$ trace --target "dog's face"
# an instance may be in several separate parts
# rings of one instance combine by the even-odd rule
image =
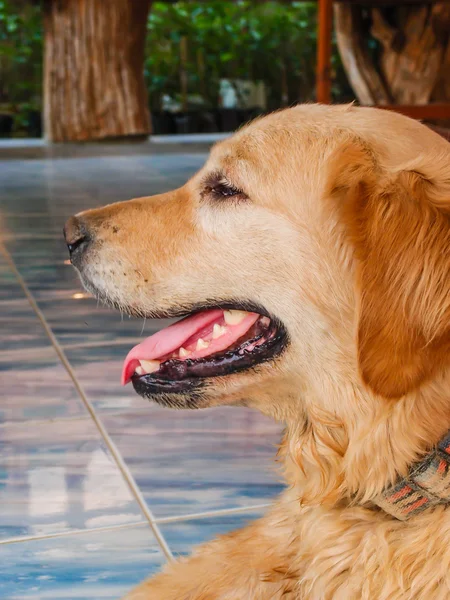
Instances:
[[[388,263],[392,259],[399,267],[410,258],[420,259],[418,249],[412,258],[402,218],[413,228],[415,216],[408,207],[386,208],[387,197],[404,202],[407,186],[416,185],[420,197],[427,184],[398,182],[401,165],[413,159],[426,143],[448,153],[446,143],[424,127],[396,115],[347,107],[304,106],[277,113],[256,122],[214,147],[204,167],[183,188],[162,195],[115,204],[76,215],[65,227],[72,260],[86,288],[104,301],[131,314],[148,317],[188,317],[132,349],[124,365],[123,382],[131,380],[138,393],[170,406],[195,408],[226,403],[248,403],[281,415],[286,403],[323,379],[346,378],[390,397],[401,395],[430,375],[428,362],[437,357],[436,333],[431,324],[414,322],[416,309],[393,297],[406,287],[399,271],[396,291]],[[427,357],[417,357],[410,336],[405,342],[395,328],[415,329],[420,344],[430,338]],[[384,371],[397,367],[407,354],[408,362],[404,375],[396,373],[396,385]],[[389,323],[385,328],[379,326],[384,302]],[[382,365],[383,360],[392,360],[391,353],[401,353],[392,365]],[[386,238],[388,228],[396,240],[390,248]],[[399,310],[407,321],[396,323]],[[416,285],[421,285],[418,265]],[[449,308],[441,301],[441,313]]]

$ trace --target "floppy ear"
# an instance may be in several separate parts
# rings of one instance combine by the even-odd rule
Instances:
[[[362,145],[350,143],[335,161],[331,182],[330,195],[338,198],[342,219],[354,246],[358,263],[359,318],[357,336],[359,366],[364,382],[374,391],[387,398],[398,398],[429,380],[448,363],[450,347],[450,145],[448,155],[427,163],[419,159],[408,165],[389,173],[376,164],[374,157]]]

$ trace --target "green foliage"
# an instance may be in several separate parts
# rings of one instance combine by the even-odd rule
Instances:
[[[180,80],[184,71],[187,77],[189,93],[201,94],[207,106],[214,107],[218,104],[219,80],[223,78],[263,81],[267,89],[269,110],[300,101],[314,100],[315,82],[317,11],[317,2],[261,2],[245,0],[231,1],[182,1],[171,4],[154,2],[149,19],[145,71],[152,109],[159,109],[162,93],[175,97],[180,95]],[[336,97],[342,99],[352,95],[343,71],[337,52],[333,52],[333,68],[337,76],[333,90]],[[187,37],[188,51],[187,60],[183,62],[180,47],[182,37]]]
[[[32,105],[39,106],[41,102],[42,90],[42,57],[43,35],[41,13],[40,7],[33,3],[16,0],[0,0],[0,105],[15,105],[25,102]]]
[[[145,74],[152,110],[160,108],[163,93],[179,100],[187,92],[201,96],[205,105],[213,108],[218,106],[220,79],[263,81],[267,90],[268,108],[273,109],[296,102],[313,100],[315,91],[316,24],[317,2],[267,2],[245,0],[227,1],[184,0],[176,3],[154,2],[149,17],[145,57]],[[43,29],[41,4],[27,0],[0,0],[0,110],[16,114],[16,127],[25,128],[30,110],[40,110],[42,102]],[[343,100],[352,95],[344,74],[337,52],[332,56],[335,75],[333,91],[336,99]]]
[[[40,111],[42,102],[42,76],[43,32],[40,6],[19,0],[0,0],[0,113],[14,115],[14,127],[15,133],[24,135],[29,126],[29,121],[32,111]]]

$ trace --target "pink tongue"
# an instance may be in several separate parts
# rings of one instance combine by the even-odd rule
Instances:
[[[223,323],[223,310],[216,309],[202,312],[181,320],[149,337],[130,351],[125,360],[122,375],[122,384],[124,385],[129,382],[134,372],[139,360],[152,360],[159,359],[168,355],[179,349],[188,340],[197,333],[212,325],[216,322]],[[207,350],[193,353],[191,358],[198,358],[225,349],[246,333],[255,322],[259,315],[250,312],[238,326],[227,326],[228,334],[212,342]]]

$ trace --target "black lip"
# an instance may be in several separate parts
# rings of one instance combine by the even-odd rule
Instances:
[[[141,396],[145,398],[162,394],[189,394],[200,389],[205,384],[205,380],[197,378],[188,378],[178,381],[161,380],[150,375],[146,375],[139,377],[133,377],[131,381],[136,392]]]
[[[277,319],[271,318],[274,335],[263,344],[257,346],[250,352],[245,352],[241,355],[231,351],[202,359],[192,361],[188,359],[183,361],[172,359],[165,362],[158,373],[139,376],[133,376],[131,380],[136,392],[143,397],[148,397],[163,394],[191,394],[203,387],[208,380],[258,368],[262,364],[273,360],[282,353],[288,342],[288,335],[283,325]],[[205,371],[211,370],[215,374],[206,376],[201,374]]]

